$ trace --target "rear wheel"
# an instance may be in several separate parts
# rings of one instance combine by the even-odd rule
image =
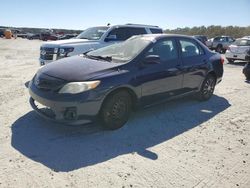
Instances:
[[[131,110],[132,100],[131,102],[131,97],[129,93],[125,91],[120,91],[110,95],[104,102],[99,115],[100,115],[101,122],[104,128],[108,129],[113,130],[120,128],[128,121]]]
[[[216,79],[213,75],[209,74],[205,79],[203,82],[203,83],[200,90],[197,95],[198,95],[198,99],[202,101],[204,101],[208,100],[212,97],[215,87],[216,83]]]
[[[223,48],[221,44],[219,44],[218,46],[217,44],[216,51],[216,52],[221,53],[223,53]]]

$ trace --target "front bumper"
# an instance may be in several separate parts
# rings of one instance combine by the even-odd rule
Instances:
[[[45,118],[56,122],[68,124],[72,125],[88,123],[93,122],[98,114],[101,107],[102,102],[102,98],[97,95],[87,92],[77,95],[66,96],[66,97],[56,93],[55,94],[44,91],[38,90],[31,80],[29,87],[30,101],[31,107],[41,116]],[[40,105],[38,105],[35,103],[41,104],[44,108],[39,108]]]

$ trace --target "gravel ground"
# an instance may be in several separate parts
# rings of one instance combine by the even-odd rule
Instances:
[[[68,126],[48,122],[38,116],[31,108],[28,102],[29,95],[25,85],[32,77],[38,68],[38,61],[40,41],[31,41],[24,39],[8,40],[0,39],[0,164],[0,187],[105,187],[232,187],[250,187],[250,101],[250,84],[245,82],[242,72],[242,64],[236,64],[232,65],[225,62],[225,71],[223,81],[216,87],[215,94],[208,102],[199,102],[189,97],[139,111],[133,114],[128,123],[122,128],[116,131],[104,131],[96,125]]]

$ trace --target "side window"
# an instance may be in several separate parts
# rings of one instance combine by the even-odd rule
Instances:
[[[130,37],[136,35],[147,34],[146,30],[144,29],[146,28],[128,28],[128,29],[130,32]]]
[[[220,39],[221,38],[218,37],[214,38],[214,42],[218,42]]]
[[[156,34],[163,33],[162,29],[152,28],[150,28],[150,30],[152,34]]]
[[[230,42],[234,42],[234,39],[229,37],[228,40]]]
[[[117,28],[113,30],[109,33],[108,37],[112,35],[115,35],[116,36],[116,40],[121,41],[123,41],[131,37],[130,36],[129,28]]]
[[[194,41],[182,39],[181,38],[180,42],[182,54],[183,57],[189,57],[196,56],[204,54],[204,52],[202,48],[196,43]]]
[[[146,55],[158,55],[160,58],[162,62],[168,61],[170,60],[177,59],[178,57],[178,55],[176,45],[174,41],[170,39],[165,40],[161,41],[160,41],[155,44],[148,52]]]
[[[227,40],[227,38],[225,37],[221,37],[219,41],[222,42],[226,42]]]

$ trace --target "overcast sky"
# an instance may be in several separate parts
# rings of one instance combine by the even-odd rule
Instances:
[[[165,29],[170,29],[188,26],[188,27],[206,25],[219,25],[226,26],[230,25],[245,26],[250,26],[250,0],[95,0],[91,1],[79,0],[12,0],[10,1],[2,1],[0,5],[0,25],[7,26],[35,27],[52,28],[78,29],[82,30],[92,26],[105,25],[108,23],[115,24],[134,23],[158,25]]]

